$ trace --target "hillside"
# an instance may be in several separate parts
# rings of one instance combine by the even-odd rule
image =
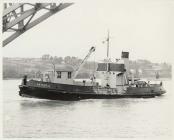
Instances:
[[[22,78],[24,74],[27,74],[29,78],[34,78],[38,72],[40,72],[53,68],[53,63],[54,65],[65,64],[71,65],[75,68],[79,65],[82,60],[76,57],[74,57],[66,56],[65,58],[59,57],[53,57],[49,55],[44,55],[40,58],[10,58],[4,57],[3,60],[3,77],[4,79],[13,78]],[[142,77],[145,78],[150,77],[154,77],[155,79],[156,73],[159,73],[161,79],[162,78],[171,78],[172,76],[172,67],[170,64],[166,63],[153,63],[147,60],[138,60],[134,61],[130,61],[130,69],[134,69],[136,76]],[[88,61],[83,67],[79,74],[78,74],[77,78],[89,78],[90,76],[96,68],[98,63],[94,62],[90,62]]]

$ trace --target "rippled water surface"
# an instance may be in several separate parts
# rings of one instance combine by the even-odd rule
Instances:
[[[144,98],[110,99],[94,99],[78,101],[56,101],[26,98],[18,96],[18,86],[21,81],[19,80],[3,80],[3,94],[4,98],[3,111],[3,133],[4,137],[39,137],[43,138],[68,137],[74,138],[83,137],[87,137],[91,138],[100,137],[107,138],[105,137],[126,138],[146,138],[171,137],[171,110],[172,86],[171,81],[164,81],[164,86],[167,91],[165,95],[160,97],[143,99]]]

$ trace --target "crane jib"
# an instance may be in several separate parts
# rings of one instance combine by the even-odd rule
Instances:
[[[91,53],[95,51],[95,47],[91,47],[88,53],[83,60],[76,70],[73,76],[73,80],[75,78],[82,67],[89,57],[90,57]]]

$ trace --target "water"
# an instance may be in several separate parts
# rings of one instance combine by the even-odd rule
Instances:
[[[167,91],[165,95],[160,97],[143,99],[142,98],[132,99],[134,98],[124,99],[94,99],[78,101],[56,101],[26,98],[18,96],[18,86],[21,81],[19,80],[3,80],[3,94],[4,98],[3,111],[3,133],[4,137],[17,137],[28,138],[32,137],[37,138],[53,138],[58,137],[77,138],[81,137],[90,138],[102,137],[103,138],[152,138],[171,137],[172,132],[171,127],[172,121],[171,112],[172,86],[171,81],[165,81],[164,86]]]

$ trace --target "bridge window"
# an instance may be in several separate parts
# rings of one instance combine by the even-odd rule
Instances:
[[[61,72],[57,71],[57,78],[61,78]]]
[[[71,72],[68,72],[68,79],[71,79]]]

